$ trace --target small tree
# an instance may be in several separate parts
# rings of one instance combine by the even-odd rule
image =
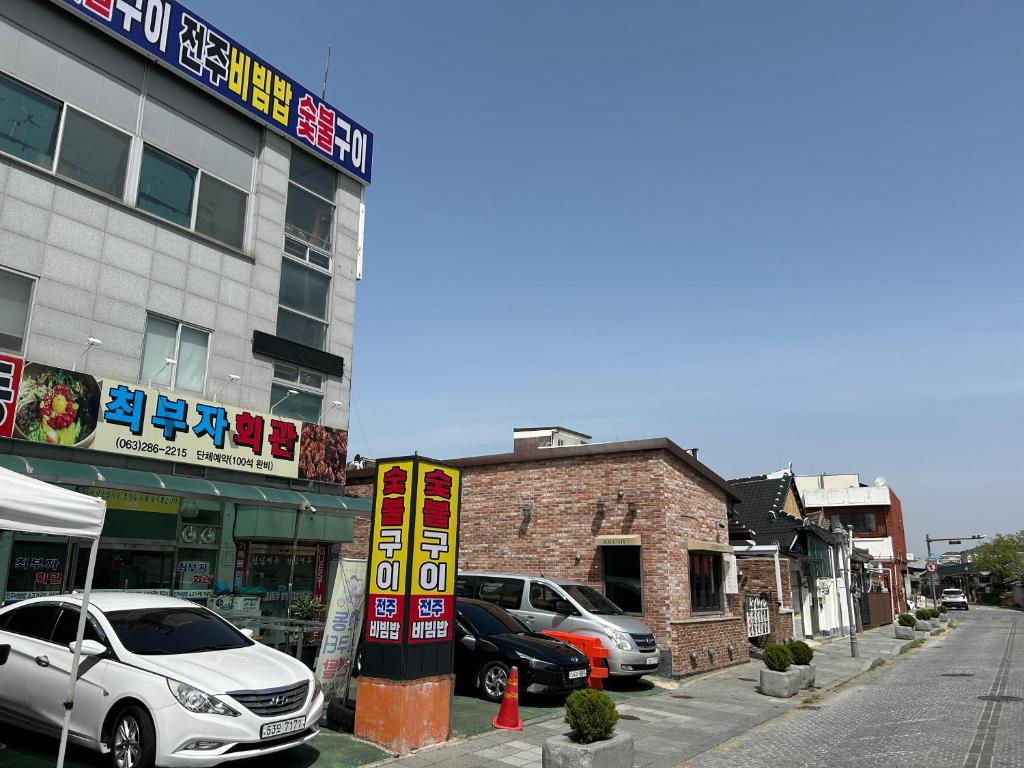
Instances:
[[[765,664],[771,671],[784,672],[793,664],[793,657],[791,651],[786,646],[777,644],[768,644],[763,651],[763,659]]]
[[[908,613],[904,613],[899,615],[898,619],[898,623],[902,626],[911,628],[916,627],[917,621],[914,615]]]
[[[915,613],[916,619],[920,621],[926,621],[930,619],[930,609],[921,608],[916,610]]]
[[[814,655],[814,651],[806,642],[799,640],[794,640],[787,643],[787,647],[792,655],[793,663],[799,665],[806,665],[811,663]]]
[[[1014,534],[998,534],[989,542],[981,545],[974,550],[971,562],[978,571],[990,573],[992,577],[997,583],[1004,584],[1019,580],[1024,579],[1024,530]]]
[[[611,738],[619,717],[613,701],[607,693],[592,689],[583,689],[573,692],[566,700],[565,722],[572,728],[574,741],[586,744]]]

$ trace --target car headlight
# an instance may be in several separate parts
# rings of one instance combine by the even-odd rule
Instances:
[[[236,717],[241,714],[215,697],[182,682],[168,678],[167,682],[170,692],[184,708],[192,712],[214,714]]]
[[[535,669],[550,669],[556,667],[557,665],[553,663],[541,660],[516,650],[516,656],[525,661],[530,668]]]
[[[628,651],[633,648],[630,638],[628,634],[619,630],[605,626],[601,628],[618,650]]]

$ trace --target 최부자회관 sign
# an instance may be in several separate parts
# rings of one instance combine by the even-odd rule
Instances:
[[[364,182],[371,181],[373,137],[371,132],[229,37],[176,0],[53,0],[59,5],[74,11],[83,18],[281,134]],[[279,12],[283,6],[273,4],[272,9]],[[261,12],[266,10],[263,4],[255,4]]]

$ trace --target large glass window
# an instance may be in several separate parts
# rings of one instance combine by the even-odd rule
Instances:
[[[331,250],[334,213],[334,200],[337,181],[337,173],[324,163],[299,150],[293,150],[290,163],[290,180],[286,212],[286,232],[314,246],[327,250]]]
[[[239,249],[243,246],[247,201],[248,197],[245,192],[203,172],[199,189],[195,230]]]
[[[696,612],[703,611],[717,611],[722,610],[722,558],[720,554],[701,552],[689,552],[689,569],[691,604],[691,610]]]
[[[626,612],[639,614],[643,612],[642,591],[641,546],[605,546],[601,548],[604,580],[604,593],[610,600]]]
[[[52,170],[62,106],[61,102],[45,96],[6,77],[0,76],[0,151],[48,170]]]
[[[330,289],[330,276],[286,258],[282,260],[282,275],[279,301],[281,305],[306,315],[323,320],[327,315],[328,298]]]
[[[26,333],[34,280],[0,268],[0,348],[20,354],[23,350]]]
[[[62,537],[52,537],[40,538],[33,536],[31,538],[15,540],[12,548],[6,588],[8,600],[20,599],[64,592],[64,581],[67,568],[68,548],[67,540]]]
[[[147,145],[144,150],[138,188],[137,207],[183,227],[190,227],[192,220],[192,208],[197,169]]]
[[[65,117],[57,173],[106,194],[119,198],[123,197],[131,144],[130,136],[102,122],[69,107]]]
[[[140,373],[140,382],[148,384],[152,378],[152,384],[203,393],[205,386],[209,341],[209,332],[171,320],[151,315],[147,320],[142,362]],[[173,364],[166,364],[167,359],[177,361]]]
[[[139,550],[116,547],[102,546],[98,553],[96,568],[93,585],[95,589],[132,591],[137,590],[154,591],[161,594],[169,595],[172,586],[173,572],[173,548]],[[78,557],[75,583],[77,588],[82,588],[85,579],[88,557],[83,554]]]
[[[863,512],[861,513],[849,513],[831,516],[833,527],[838,523],[845,529],[852,524],[855,532],[872,533],[877,530],[877,521],[876,514],[872,512]]]
[[[274,375],[271,394],[271,413],[311,423],[318,423],[322,414],[323,388],[324,378],[322,374],[279,363],[274,365]]]

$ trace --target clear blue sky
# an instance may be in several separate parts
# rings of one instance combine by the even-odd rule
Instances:
[[[925,537],[1024,528],[1020,439],[1024,418],[1024,266],[1024,4],[1017,2],[651,2],[384,2],[191,0],[191,6],[296,78],[318,89],[327,41],[335,46],[328,98],[375,132],[374,182],[368,193],[365,276],[358,288],[350,452],[381,456],[417,451],[440,458],[509,450],[512,426],[560,424],[609,440],[665,435],[690,448],[726,478],[771,471],[792,461],[797,472],[860,472],[865,482],[884,474],[903,499],[911,548],[923,553]]]

